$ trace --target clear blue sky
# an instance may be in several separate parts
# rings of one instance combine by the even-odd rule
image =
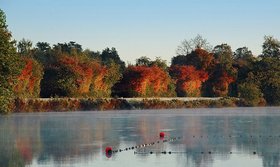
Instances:
[[[30,39],[34,44],[40,41],[52,43],[75,41],[84,47],[95,51],[102,50],[107,47],[116,47],[122,59],[126,62],[134,63],[136,58],[146,56],[151,58],[160,57],[170,62],[175,53],[177,47],[182,40],[193,38],[199,33],[210,42],[214,46],[223,43],[227,43],[232,46],[233,50],[246,45],[256,55],[261,53],[261,47],[264,35],[272,35],[280,40],[280,0],[0,0],[0,8],[5,11],[9,28],[16,40],[24,39]]]

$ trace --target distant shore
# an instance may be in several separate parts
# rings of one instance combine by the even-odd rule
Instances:
[[[241,107],[245,106],[239,98],[225,98],[217,97],[213,98],[203,97],[187,97],[181,98],[175,97],[173,98],[96,98],[33,98],[19,98],[15,99],[13,108],[14,113],[29,112],[60,112],[83,111],[93,111],[116,110],[123,110],[146,109],[168,109],[191,108],[209,108],[232,107]]]

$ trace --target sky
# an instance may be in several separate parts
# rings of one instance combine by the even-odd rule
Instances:
[[[280,0],[0,0],[0,7],[6,14],[8,27],[17,41],[23,38],[31,40],[35,45],[38,41],[52,44],[74,41],[82,45],[84,49],[89,49],[95,51],[101,51],[107,47],[115,47],[120,55],[121,59],[128,63],[134,64],[136,59],[142,56],[148,57],[152,60],[158,56],[170,63],[172,57],[176,56],[176,49],[184,39],[188,40],[193,38],[198,34],[202,35],[213,46],[226,43],[231,46],[233,51],[240,47],[247,46],[256,55],[260,54],[262,50],[263,37],[266,35],[271,35],[280,40]]]

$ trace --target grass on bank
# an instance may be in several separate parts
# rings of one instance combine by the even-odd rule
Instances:
[[[175,99],[166,100],[154,99],[132,100],[128,101],[125,99],[106,99],[84,98],[51,98],[47,99],[37,98],[32,98],[28,99],[24,98],[16,98],[12,104],[12,111],[16,113],[27,112],[57,112],[80,111],[93,111],[116,110],[121,110],[144,109],[168,109],[191,108],[206,108],[235,107],[248,106],[243,99],[233,98],[224,98],[213,100],[208,99],[204,100],[198,100],[186,101]],[[258,104],[260,106],[264,106],[265,102],[263,101]]]

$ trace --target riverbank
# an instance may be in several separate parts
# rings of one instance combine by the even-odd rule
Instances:
[[[54,112],[83,111],[93,111],[116,110],[122,110],[145,109],[167,109],[190,108],[206,108],[235,107],[240,107],[245,106],[241,99],[235,98],[205,98],[201,97],[199,98],[105,98],[101,99],[87,98],[19,98],[15,99],[13,106],[13,110],[15,113],[26,112]]]

